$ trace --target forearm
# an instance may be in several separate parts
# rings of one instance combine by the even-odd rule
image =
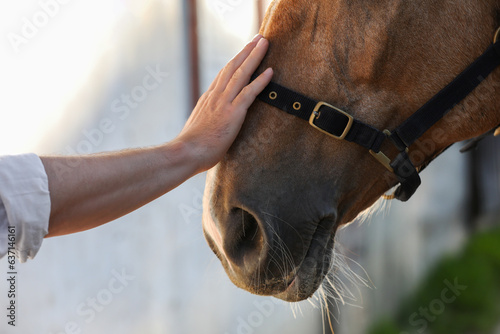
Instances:
[[[74,157],[40,157],[43,163],[48,176],[51,202],[51,211],[48,237],[78,232],[99,226],[129,213],[168,192],[199,171],[196,161],[185,144],[179,141],[175,141],[161,146],[143,149],[126,150],[126,151]]]

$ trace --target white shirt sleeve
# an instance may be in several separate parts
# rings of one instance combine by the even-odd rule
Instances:
[[[11,156],[0,156],[0,258],[6,255],[9,247],[8,236],[8,227],[12,226],[15,231],[14,253],[21,263],[34,258],[41,246],[44,237],[48,232],[50,209],[50,200],[47,175],[39,157],[35,153]]]

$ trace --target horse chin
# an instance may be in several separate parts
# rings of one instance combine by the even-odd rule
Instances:
[[[329,271],[331,266],[331,253],[333,250],[335,230],[330,233],[324,228],[333,224],[331,219],[321,221],[316,232],[313,236],[311,244],[302,263],[299,265],[293,278],[284,291],[273,295],[275,297],[288,302],[298,302],[310,298],[321,285]],[[337,229],[332,226],[331,229]]]

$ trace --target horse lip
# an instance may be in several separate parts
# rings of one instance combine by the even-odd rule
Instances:
[[[297,270],[296,273],[284,291],[274,295],[274,297],[290,302],[296,302],[304,300],[312,296],[319,287],[327,273],[330,265],[330,258],[327,253],[333,243],[336,229],[335,219],[327,218],[320,221],[315,233],[313,235],[311,243],[307,252]]]

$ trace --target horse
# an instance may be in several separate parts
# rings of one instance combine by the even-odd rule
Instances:
[[[249,110],[240,134],[221,162],[208,172],[203,203],[203,227],[205,238],[235,285],[254,294],[272,296],[290,302],[297,302],[311,297],[326,278],[337,255],[333,251],[336,231],[350,223],[401,181],[383,160],[355,143],[344,140],[339,132],[333,139],[315,126],[262,101],[256,100]],[[259,32],[270,41],[269,51],[259,69],[274,68],[273,81],[314,100],[325,101],[351,118],[377,129],[395,129],[455,78],[488,48],[500,24],[500,0],[471,1],[461,0],[379,0],[274,0],[268,9]],[[500,125],[500,71],[498,67],[464,99],[457,103],[420,137],[403,151],[388,140],[381,142],[380,149],[384,158],[405,154],[418,172],[451,144],[477,137]],[[293,108],[300,108],[300,103],[296,102]],[[276,98],[271,91],[270,99]]]

